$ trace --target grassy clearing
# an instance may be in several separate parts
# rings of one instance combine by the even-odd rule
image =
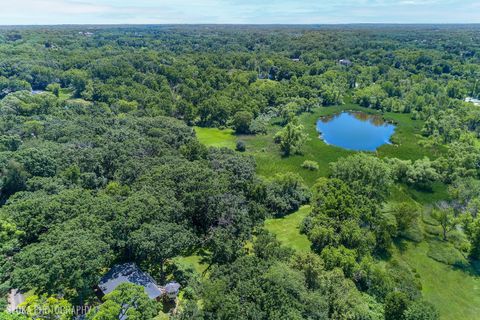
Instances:
[[[404,184],[397,184],[392,187],[391,192],[390,201],[400,202],[409,201],[413,201],[417,203],[423,205],[430,205],[439,201],[449,199],[448,187],[442,183],[438,182],[433,184],[432,190],[419,190],[411,188]]]
[[[441,315],[441,319],[449,320],[452,319],[475,320],[479,318],[480,312],[480,276],[473,270],[466,270],[447,265],[436,261],[428,257],[429,243],[425,241],[418,244],[408,242],[404,251],[398,251],[395,255],[411,266],[420,276],[424,298],[429,301],[437,307]]]
[[[301,252],[310,252],[310,242],[306,235],[300,234],[299,226],[305,217],[309,214],[311,210],[311,206],[303,206],[296,212],[286,216],[282,218],[270,219],[265,220],[265,228],[269,231],[276,235],[278,240],[284,245],[291,248]]]
[[[65,100],[72,99],[73,97],[73,90],[66,88],[61,88],[59,92],[59,97],[60,99]]]
[[[203,258],[202,256],[198,255],[190,255],[192,256],[180,257],[176,257],[173,262],[180,264],[185,265],[192,268],[194,270],[199,274],[201,274],[206,270],[207,266],[206,264],[202,262]]]
[[[202,143],[207,146],[218,147],[225,147],[235,149],[236,145],[236,137],[232,129],[227,129],[221,130],[217,128],[212,128],[194,127],[198,140]]]

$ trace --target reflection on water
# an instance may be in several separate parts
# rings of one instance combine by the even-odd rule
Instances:
[[[344,112],[339,114],[321,118],[317,123],[317,129],[321,134],[321,139],[327,143],[348,149],[354,150],[373,151],[383,144],[390,143],[390,138],[394,132],[395,128],[393,124],[386,123],[382,117],[378,115],[371,115],[360,112]]]

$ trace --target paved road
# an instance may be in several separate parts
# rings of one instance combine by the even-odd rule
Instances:
[[[19,304],[20,304],[25,301],[25,298],[23,294],[21,293],[16,289],[12,289],[9,293],[8,298],[8,310],[13,311],[17,309]]]

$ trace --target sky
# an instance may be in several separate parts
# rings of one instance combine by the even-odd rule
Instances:
[[[357,23],[480,23],[480,0],[95,0],[0,0],[0,25],[63,24],[191,24],[199,23],[222,24],[332,24]]]

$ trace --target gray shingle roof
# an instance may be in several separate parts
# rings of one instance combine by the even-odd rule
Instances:
[[[105,295],[111,292],[118,286],[123,283],[131,283],[143,286],[147,295],[148,295],[150,299],[154,299],[162,295],[162,290],[156,283],[151,276],[139,269],[137,265],[133,263],[125,263],[123,264],[116,265],[110,269],[110,270],[101,280],[98,286]]]
[[[179,290],[181,286],[178,283],[174,282],[170,282],[165,286],[165,290],[168,294],[177,293]]]

